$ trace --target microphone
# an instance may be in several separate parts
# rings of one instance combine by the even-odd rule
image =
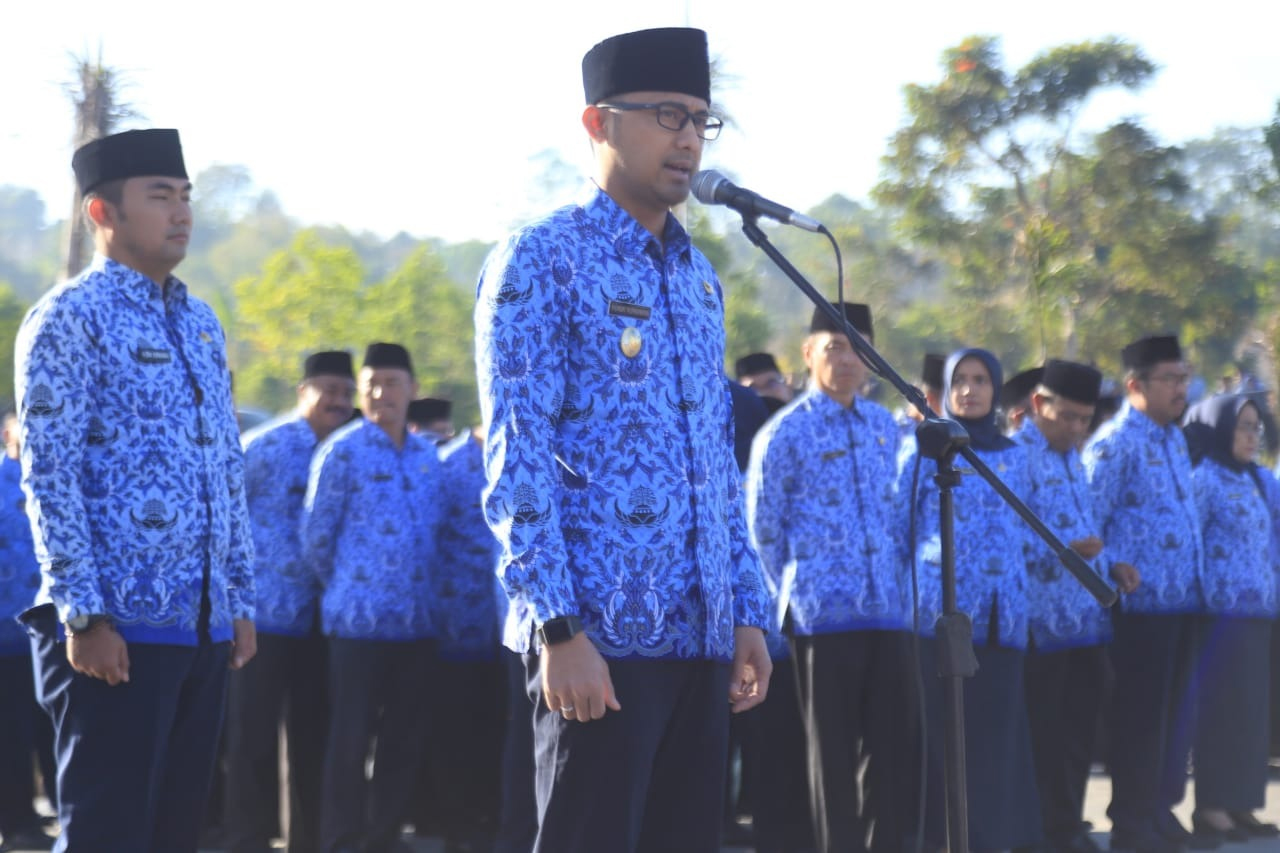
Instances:
[[[769,200],[751,191],[736,186],[716,170],[702,170],[691,179],[691,189],[694,196],[704,205],[723,204],[735,210],[744,216],[763,216],[813,232],[820,232],[823,227],[821,223],[782,205]]]

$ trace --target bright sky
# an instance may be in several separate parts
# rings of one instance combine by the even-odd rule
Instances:
[[[454,240],[493,240],[546,206],[536,154],[550,148],[586,175],[592,165],[581,125],[580,56],[602,37],[645,27],[688,24],[703,27],[734,84],[717,93],[737,123],[704,152],[703,166],[731,173],[742,185],[802,210],[837,192],[862,200],[876,181],[886,140],[903,122],[902,86],[937,81],[941,52],[971,34],[999,35],[1010,68],[1051,46],[1114,35],[1136,42],[1161,69],[1153,84],[1136,95],[1112,94],[1096,101],[1082,119],[1084,130],[1098,129],[1121,116],[1136,116],[1167,145],[1207,136],[1220,126],[1259,126],[1272,120],[1280,93],[1280,4],[1270,0],[1225,0],[1192,6],[1121,0],[852,3],[845,0],[650,0],[646,4],[576,0],[463,0],[457,3],[371,0],[355,3],[226,0],[219,3],[59,0],[6,9],[0,48],[0,183],[34,188],[43,196],[51,219],[63,217],[71,198],[71,107],[62,87],[71,77],[73,54],[98,53],[130,81],[124,97],[146,117],[125,127],[179,127],[191,175],[216,162],[248,166],[258,187],[274,190],[288,214],[307,224],[338,224],[388,237],[399,231]]]

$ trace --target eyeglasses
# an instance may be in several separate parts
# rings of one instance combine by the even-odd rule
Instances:
[[[1167,384],[1174,384],[1180,386],[1186,386],[1190,384],[1191,376],[1189,373],[1168,373],[1148,377],[1147,382],[1157,382]]]
[[[665,129],[675,132],[680,132],[692,121],[696,135],[707,142],[716,139],[724,124],[722,119],[706,111],[690,112],[684,105],[674,102],[644,103],[618,102],[597,103],[598,108],[620,112],[653,110],[658,124]]]
[[[1253,424],[1241,421],[1236,424],[1236,432],[1245,435],[1253,435],[1261,438],[1265,433],[1265,426],[1260,423]]]

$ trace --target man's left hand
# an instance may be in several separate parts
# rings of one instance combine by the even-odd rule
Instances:
[[[233,637],[231,655],[229,666],[232,670],[238,670],[245,666],[256,654],[256,629],[253,621],[246,619],[235,619],[233,623]]]
[[[765,700],[772,671],[772,666],[763,631],[758,627],[740,626],[735,628],[735,647],[730,677],[729,698],[732,713],[740,713],[758,705]]]

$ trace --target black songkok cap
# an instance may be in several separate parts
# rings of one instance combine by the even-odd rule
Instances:
[[[421,398],[412,401],[409,406],[407,419],[412,422],[421,424],[443,419],[451,418],[452,403],[447,400],[436,398]]]
[[[616,35],[597,44],[582,58],[582,74],[586,104],[595,104],[619,94],[644,91],[675,92],[701,98],[710,104],[710,76],[706,33],[700,29],[684,28],[658,28]]]
[[[841,311],[849,324],[866,338],[870,339],[874,338],[871,314],[869,308],[866,304],[842,302],[836,305],[837,310]],[[843,334],[845,330],[837,325],[821,308],[815,308],[810,325],[810,334],[821,332],[829,332]]]
[[[93,140],[80,147],[73,155],[72,166],[81,196],[85,195],[101,184],[113,180],[143,176],[159,176],[188,179],[178,133],[176,129],[148,129],[128,131]]]
[[[403,369],[413,374],[412,363],[408,352],[403,346],[393,343],[378,342],[370,344],[366,350],[364,360],[363,367],[370,368],[398,368]]]
[[[350,378],[354,378],[353,362],[350,354],[345,351],[321,351],[307,357],[304,368],[304,380],[323,375],[332,375]]]
[[[1176,362],[1182,360],[1182,353],[1176,336],[1154,336],[1141,339],[1130,344],[1122,350],[1122,361],[1124,368],[1132,370],[1141,370],[1162,362]]]
[[[1006,381],[1001,391],[1000,399],[1007,405],[1012,405],[1028,397],[1040,382],[1043,372],[1043,368],[1037,367],[1021,371]]]
[[[769,372],[781,372],[772,354],[765,352],[757,352],[739,358],[735,364],[735,375],[738,380],[745,376]]]
[[[1090,365],[1055,359],[1050,359],[1044,366],[1040,384],[1053,393],[1085,405],[1096,405],[1100,396],[1102,381],[1102,373]]]
[[[944,386],[944,373],[946,357],[940,354],[928,353],[923,359],[921,379],[923,384],[931,388],[940,389]]]

